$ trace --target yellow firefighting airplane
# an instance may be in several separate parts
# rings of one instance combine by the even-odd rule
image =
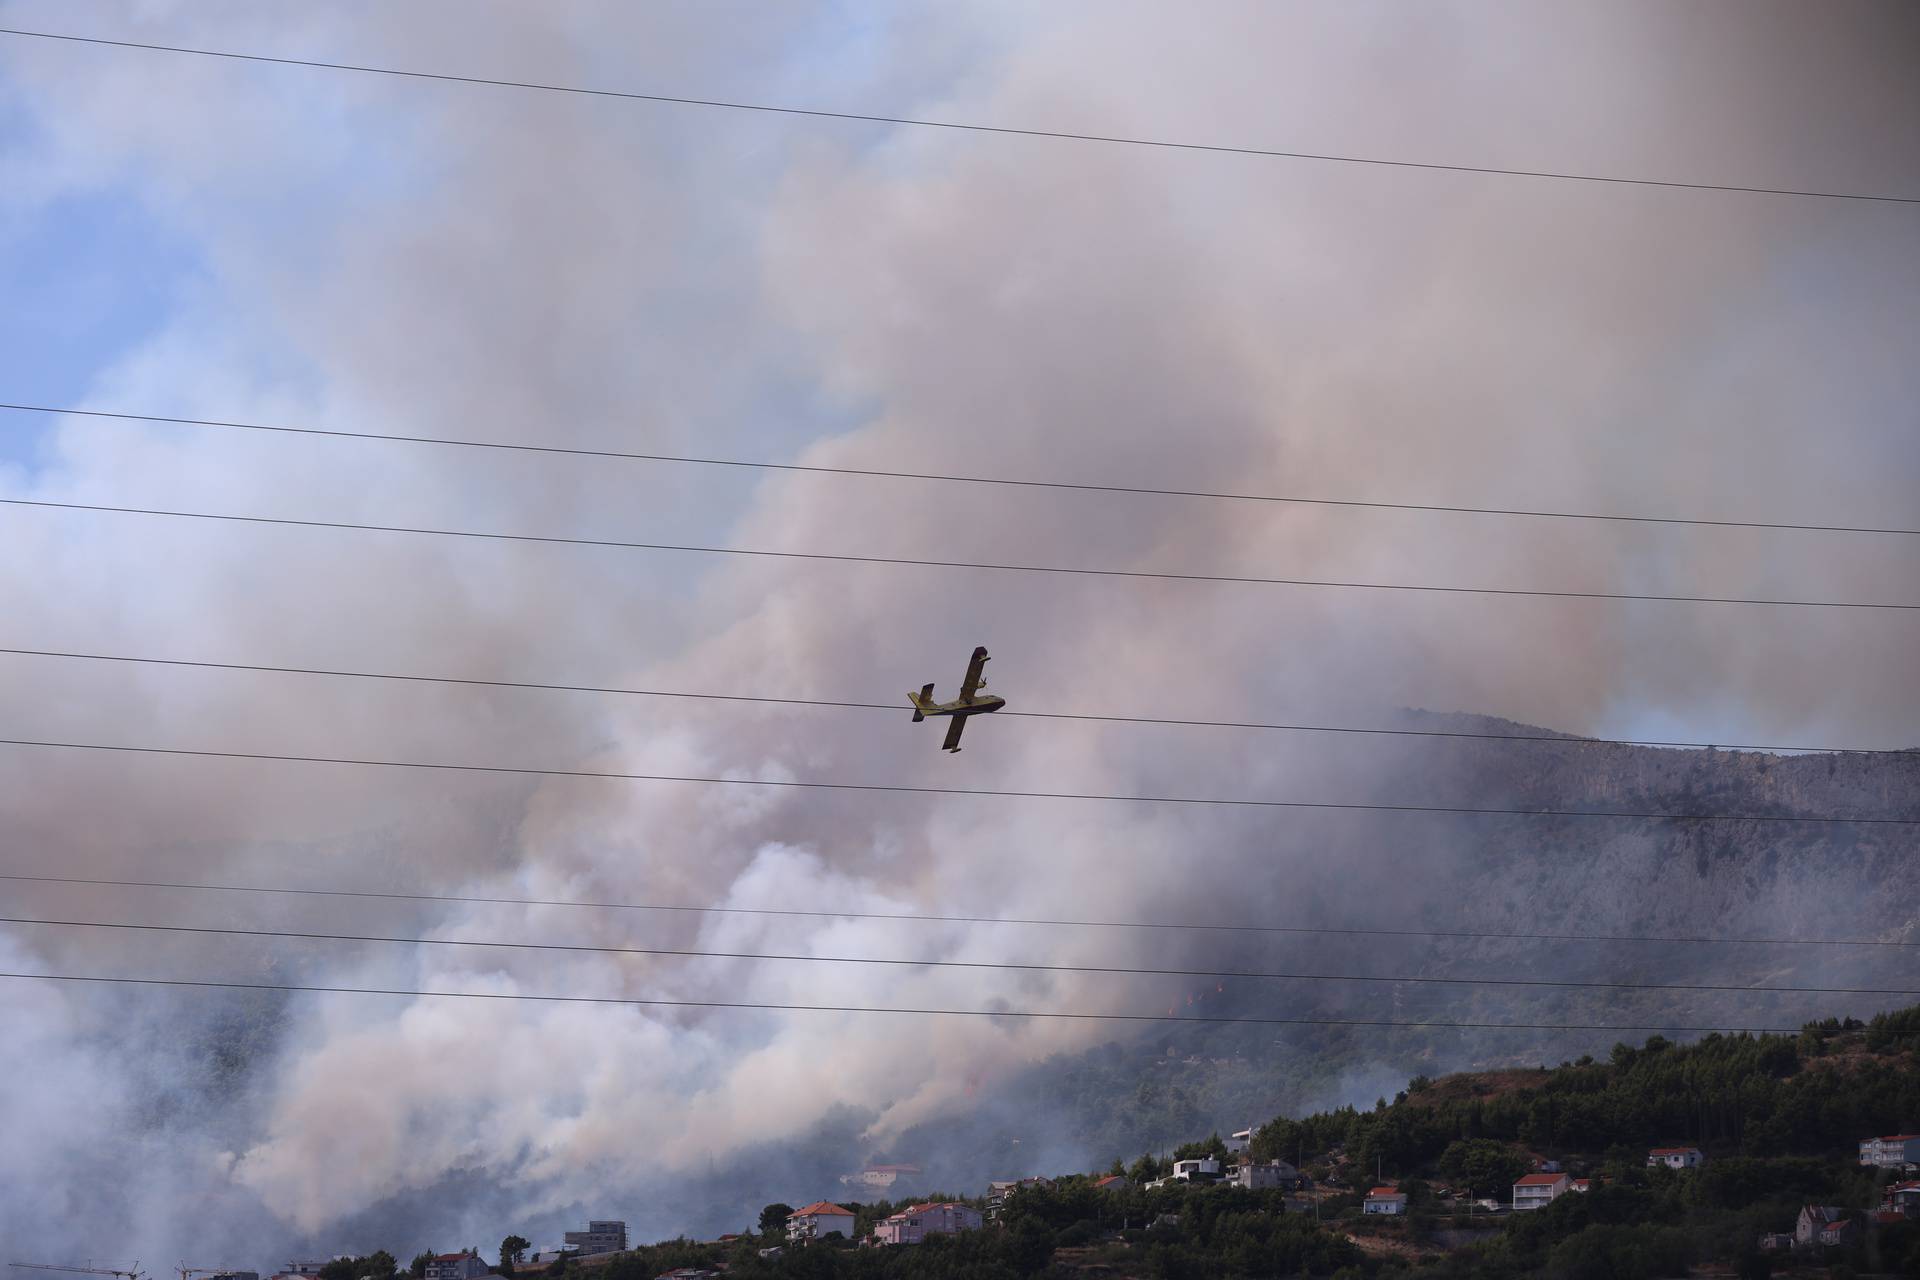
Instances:
[[[929,682],[917,694],[910,693],[909,698],[914,710],[912,719],[916,724],[929,716],[947,716],[952,718],[943,745],[944,750],[957,753],[967,717],[999,710],[1005,705],[1005,699],[995,695],[980,695],[986,686],[982,671],[989,658],[987,649],[983,645],[974,651],[961,687],[959,699],[948,703],[936,703],[932,697],[935,685]]]

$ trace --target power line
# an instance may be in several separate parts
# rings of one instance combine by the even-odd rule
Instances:
[[[1920,611],[1920,603],[1841,601],[1458,586],[1170,572],[926,559],[723,547],[523,534],[175,510],[4,497],[0,503],[23,507],[290,527],[357,531],[551,545],[579,546],[793,560],[1107,578],[1487,596],[1901,611]]]
[[[621,902],[227,884],[70,877],[0,872],[0,881],[84,886],[444,903],[776,917],[902,921],[944,924],[995,925],[1296,935],[1324,935],[1663,944],[1762,945],[1888,948],[1920,948],[1920,942],[1818,938],[1737,938],[1706,936],[1531,933],[1479,931],[1453,931],[1238,924],[1218,922],[1124,921],[1059,918],[976,916],[915,913]]]
[[[792,107],[602,89],[275,56],[0,27],[0,34],[112,47],[316,69],[625,100],[996,135],[1396,168],[1607,184],[1900,204],[1920,204],[1920,198],[1811,189],[1779,188],[1440,163],[1095,134]]]
[[[1145,495],[1228,501],[1512,517],[1723,528],[1911,536],[1920,536],[1920,529],[1912,528],[1677,517],[1382,501],[1186,489],[787,463],[390,433],[328,429],[0,402],[0,410],[283,434],[530,453],[828,475],[1115,494]]]
[[[0,654],[216,670],[480,687],[843,709],[877,710],[897,714],[906,704],[559,683],[224,662],[0,646]],[[1555,743],[1572,746],[1636,746],[1792,753],[1920,755],[1917,748],[1878,748],[1601,738],[1558,734],[1371,727],[1005,710],[995,713],[997,719],[1020,718],[1111,723],[1361,735]]]
[[[0,738],[0,745],[34,748],[203,758],[532,776],[860,792],[1264,808],[1546,818],[1691,821],[1700,822],[1741,821],[1779,823],[1920,826],[1920,817],[1699,813],[1661,811],[1530,809],[1477,806],[1426,805],[1076,792],[1060,792],[777,779],[759,779],[394,760]]]
[[[1171,968],[1102,965],[1033,963],[723,951],[693,948],[644,947],[416,937],[142,923],[63,920],[0,916],[0,924],[299,940],[456,947],[672,958],[839,964],[894,967],[1249,980],[1270,980],[1425,985],[1531,987],[1593,990],[1710,992],[1714,993],[1920,996],[1920,988],[1902,989],[1594,981],[1251,971],[1242,969]]]
[[[1595,1032],[1631,1031],[1673,1035],[1706,1034],[1799,1035],[1802,1028],[1645,1026],[1630,1024],[1552,1024],[1354,1019],[1250,1017],[1108,1013],[1070,1011],[998,1010],[841,1005],[556,995],[524,993],[446,991],[138,977],[17,972],[0,972],[0,979],[241,990],[602,1005],[793,1012],[815,1012],[1047,1020],[1393,1028],[1440,1030],[1505,1030]]]

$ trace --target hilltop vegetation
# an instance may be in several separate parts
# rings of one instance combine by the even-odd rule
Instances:
[[[1301,1159],[1320,1183],[1308,1202],[1277,1192],[1177,1184],[1146,1190],[1137,1179],[1166,1172],[1153,1156],[1139,1157],[1127,1171],[1136,1181],[1120,1191],[1099,1190],[1092,1175],[1076,1174],[1011,1195],[997,1226],[916,1246],[871,1249],[835,1239],[762,1258],[759,1250],[786,1243],[775,1234],[744,1236],[726,1246],[673,1242],[624,1255],[597,1272],[607,1280],[650,1280],[673,1267],[727,1264],[734,1277],[1056,1279],[1093,1276],[1196,1280],[1224,1277],[1334,1276],[1342,1280],[1548,1276],[1560,1280],[1651,1280],[1710,1263],[1743,1277],[1767,1275],[1779,1262],[1755,1249],[1761,1232],[1789,1230],[1801,1204],[1818,1202],[1863,1212],[1877,1205],[1887,1176],[1856,1164],[1859,1137],[1920,1127],[1920,1007],[1857,1022],[1812,1023],[1797,1036],[1715,1036],[1684,1046],[1658,1038],[1556,1068],[1414,1079],[1403,1094],[1368,1111],[1349,1108],[1269,1121],[1252,1139],[1256,1158]],[[1591,1192],[1565,1194],[1543,1210],[1491,1219],[1467,1205],[1472,1194],[1505,1196],[1512,1180],[1548,1156],[1595,1180]],[[1920,1222],[1877,1226],[1849,1248],[1793,1261],[1806,1265],[1920,1276]],[[1410,1197],[1404,1219],[1364,1218],[1359,1196],[1377,1168]],[[1650,1145],[1700,1145],[1710,1156],[1704,1168],[1680,1172],[1644,1164]],[[859,1205],[857,1234],[900,1205]],[[1219,1151],[1218,1137],[1197,1135],[1176,1156]]]
[[[1364,1168],[1409,1175],[1431,1169],[1456,1141],[1491,1140],[1554,1155],[1566,1152],[1639,1159],[1649,1145],[1676,1140],[1756,1157],[1791,1155],[1851,1156],[1859,1136],[1891,1131],[1920,1118],[1920,1078],[1911,1041],[1920,1030],[1920,1008],[1875,1017],[1867,1024],[1833,1022],[1810,1025],[1797,1037],[1712,1035],[1694,1044],[1677,1045],[1655,1035],[1638,1048],[1618,1043],[1605,1063],[1586,1058],[1551,1071],[1501,1073],[1495,1084],[1471,1073],[1434,1084],[1417,1078],[1393,1104],[1367,1111],[1345,1108],[1296,1120],[1278,1118],[1257,1132],[1253,1149],[1261,1159],[1345,1149]]]

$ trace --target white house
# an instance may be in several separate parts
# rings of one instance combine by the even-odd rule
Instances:
[[[789,1215],[787,1234],[790,1241],[800,1243],[821,1239],[836,1231],[845,1238],[852,1239],[854,1234],[855,1215],[852,1211],[828,1202],[821,1201],[810,1204]]]
[[[841,1183],[846,1186],[886,1190],[891,1188],[898,1179],[918,1176],[922,1171],[919,1166],[906,1164],[887,1164],[883,1165],[871,1165],[856,1174],[845,1175],[840,1178]]]
[[[1226,1141],[1226,1146],[1229,1153],[1236,1155],[1245,1153],[1249,1148],[1255,1131],[1252,1127],[1232,1133]]]
[[[1920,1163],[1920,1135],[1910,1134],[1899,1134],[1862,1140],[1859,1144],[1859,1164],[1883,1167],[1896,1167],[1911,1163]]]
[[[921,1243],[930,1236],[977,1230],[982,1228],[982,1214],[969,1206],[955,1201],[915,1205],[876,1224],[873,1235],[875,1242],[881,1244],[912,1245]]]
[[[1395,1187],[1375,1187],[1366,1194],[1363,1203],[1363,1215],[1404,1215],[1407,1211],[1408,1197]]]
[[[1557,1173],[1537,1173],[1525,1175],[1512,1185],[1512,1209],[1517,1212],[1542,1208],[1571,1189],[1571,1180],[1565,1172]]]
[[[1299,1170],[1290,1163],[1279,1160],[1264,1162],[1249,1162],[1238,1165],[1232,1179],[1239,1186],[1253,1190],[1276,1189],[1291,1189],[1299,1184],[1301,1177]]]
[[[1664,1147],[1650,1149],[1646,1161],[1648,1168],[1662,1165],[1674,1169],[1689,1169],[1696,1168],[1703,1164],[1705,1159],[1704,1155],[1699,1149],[1690,1147]]]
[[[1172,1180],[1199,1182],[1219,1180],[1221,1173],[1220,1161],[1214,1157],[1176,1161],[1171,1176]]]
[[[1805,1205],[1797,1218],[1794,1240],[1797,1247],[1804,1248],[1818,1244],[1843,1242],[1839,1239],[1828,1241],[1827,1236],[1845,1237],[1853,1226],[1845,1209],[1837,1206]]]

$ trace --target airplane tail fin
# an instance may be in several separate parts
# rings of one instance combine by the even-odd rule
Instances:
[[[925,704],[931,702],[933,690],[936,686],[932,683],[928,683],[922,688],[917,696],[911,693],[909,697],[915,708],[912,718],[912,722],[916,723],[924,721],[925,717],[921,708]]]

